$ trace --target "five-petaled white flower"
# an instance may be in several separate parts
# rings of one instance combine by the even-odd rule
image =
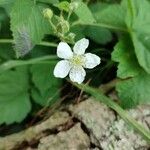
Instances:
[[[83,82],[85,78],[86,74],[85,70],[83,69],[86,68],[91,69],[100,64],[100,57],[97,56],[97,55],[90,53],[86,53],[85,55],[85,51],[89,45],[89,40],[84,38],[76,42],[73,48],[73,52],[68,44],[64,42],[60,42],[57,48],[57,55],[59,58],[63,58],[64,60],[59,61],[56,65],[54,71],[54,76],[60,78],[64,78],[69,74],[71,81],[79,83],[79,84]]]

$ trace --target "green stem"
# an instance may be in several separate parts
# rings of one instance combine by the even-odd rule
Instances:
[[[36,0],[34,0],[34,4],[36,5]]]
[[[52,19],[47,20],[49,21],[49,23],[51,26],[55,34],[56,32],[57,34],[57,30],[55,26],[51,20]]]
[[[57,44],[49,42],[46,42],[44,41],[36,45],[44,46],[57,47]],[[0,43],[13,43],[15,41],[12,39],[0,39]]]
[[[18,66],[28,65],[35,64],[50,63],[56,63],[57,61],[56,59],[58,58],[54,55],[50,55],[52,56],[42,56],[44,57],[35,58],[27,60],[10,60],[6,62],[1,65],[0,66],[0,73],[3,73],[5,71]],[[46,60],[50,60],[49,62],[47,61],[43,61]]]
[[[79,21],[77,21],[73,23],[72,26],[80,25],[91,26],[95,26],[105,28],[112,30],[117,30],[123,32],[127,32],[129,31],[125,28],[122,28],[110,25],[102,23],[90,23],[86,24],[88,23],[83,23]]]
[[[71,10],[68,14],[67,19],[68,22],[72,14],[72,12]]]
[[[124,121],[131,125],[133,128],[134,129],[138,131],[148,142],[149,144],[150,142],[150,131],[149,131],[146,129],[141,125],[133,118],[124,110],[116,103],[108,97],[103,94],[100,90],[93,88],[87,85],[80,85],[72,83],[75,85],[75,86],[84,91],[90,94],[94,97],[95,97],[95,99],[100,101],[107,105],[109,107],[116,111]]]
[[[42,41],[44,42],[42,42],[37,45],[44,46],[57,47],[57,44],[48,42]]]

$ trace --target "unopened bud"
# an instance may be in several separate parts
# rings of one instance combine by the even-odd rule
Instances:
[[[53,13],[51,9],[47,8],[43,10],[44,17],[48,19],[51,19],[53,17]]]
[[[61,24],[62,26],[63,32],[66,33],[70,30],[70,27],[69,22],[64,20]]]
[[[65,20],[61,20],[61,21],[57,26],[57,31],[59,31],[61,33],[65,33],[69,32],[70,28],[69,22]]]
[[[68,34],[69,39],[74,40],[74,39],[76,35],[75,34],[71,32],[71,33]]]
[[[71,3],[70,4],[70,10],[73,11],[78,8],[79,4],[78,2],[73,2]]]

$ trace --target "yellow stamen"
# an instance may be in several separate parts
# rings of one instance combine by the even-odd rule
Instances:
[[[70,61],[73,66],[83,66],[85,62],[85,60],[83,56],[79,55],[74,55],[72,59]]]

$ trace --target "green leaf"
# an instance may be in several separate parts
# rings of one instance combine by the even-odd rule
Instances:
[[[31,110],[31,106],[29,97],[28,88],[29,90],[28,83],[28,73],[27,68],[21,67],[19,67],[14,70],[10,70],[0,75],[0,124],[4,123],[9,124],[13,123],[14,122],[21,122],[27,115],[30,111]]]
[[[142,67],[144,68],[146,72],[150,74],[150,47],[149,49],[146,45],[150,44],[148,40],[146,43],[146,39],[144,42],[144,39],[148,38],[145,36],[143,40],[143,41],[136,35],[138,34],[133,33],[132,36],[133,41],[135,49],[135,51],[138,61],[141,66]]]
[[[124,21],[125,13],[124,9],[122,9],[121,5],[117,4],[109,4],[101,3],[97,3],[92,5],[90,6],[92,7],[90,7],[93,14],[93,15],[98,23],[100,23],[112,26],[116,28],[121,28],[126,29],[125,20]]]
[[[120,40],[115,47],[113,52],[112,55],[112,60],[118,62],[119,62],[117,73],[117,76],[123,79],[136,76],[137,75],[138,75],[141,70],[141,68],[138,64],[138,62],[133,49],[134,49],[131,41],[129,37],[127,36],[126,36]]]
[[[150,94],[150,75],[143,71],[143,70],[139,65],[136,57],[134,52],[132,43],[129,37],[127,36],[123,37],[116,46],[114,51],[112,54],[112,59],[117,62],[119,62],[117,73],[117,75],[119,78],[126,79],[117,83],[116,89],[118,93],[120,99],[121,105],[125,108],[130,108],[139,104],[148,103],[150,103],[150,98],[149,100]]]
[[[49,32],[49,28],[47,20],[43,17],[42,10],[41,6],[35,5],[33,1],[28,0],[24,0],[20,1],[21,0],[16,0],[14,5],[12,9],[11,16],[11,29],[13,32],[13,37],[14,37],[16,53],[18,57],[24,55],[30,51],[33,47],[36,44],[40,43],[45,33]]]
[[[32,96],[34,100],[34,101],[43,106],[45,106],[52,105],[55,101],[59,100],[59,89],[61,85],[61,81],[58,79],[54,77],[53,73],[54,65],[56,64],[52,63],[50,64],[40,64],[32,65],[31,69],[30,70],[32,74],[32,80],[35,86],[36,87],[32,89]]]
[[[0,5],[4,5],[9,4],[14,2],[16,0],[0,0]]]
[[[90,27],[86,27],[85,30],[85,35],[89,37],[94,41],[100,44],[105,44],[111,41],[112,39],[112,35],[110,31],[106,29],[94,26],[88,26]]]
[[[75,11],[75,13],[78,17],[80,21],[80,22],[87,23],[91,23],[95,22],[95,20],[90,10],[86,4],[82,2],[81,1],[78,5],[77,9],[75,9],[74,13]]]
[[[121,99],[121,103],[124,108],[130,108],[135,106],[139,104],[143,104],[147,103],[150,104],[150,75],[143,71],[138,75],[137,76],[130,79],[128,79],[124,81],[119,82],[116,87],[116,88],[118,92],[119,98]]]
[[[146,13],[150,11],[150,3],[146,0],[141,1],[133,0],[127,5],[128,11],[128,13],[126,19],[126,23],[128,27],[134,44],[135,50],[136,55],[139,63],[145,70],[146,72],[150,74],[150,29],[149,31],[150,25],[150,13]]]

